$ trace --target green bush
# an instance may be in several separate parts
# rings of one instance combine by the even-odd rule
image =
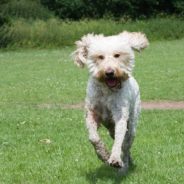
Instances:
[[[75,21],[63,22],[60,20],[54,18],[46,20],[47,21],[41,20],[29,21],[22,19],[15,20],[10,24],[3,27],[0,32],[1,48],[6,46],[11,47],[40,47],[44,48],[55,47],[60,47],[69,45],[73,45],[75,41],[85,34],[93,32],[97,34],[102,33],[108,35],[116,34],[124,30],[133,31],[140,31],[145,33],[150,41],[161,40],[169,40],[178,39],[184,37],[184,22],[178,19],[170,17],[171,18],[163,18],[146,20],[131,22],[118,21],[108,20],[100,19],[102,20],[84,20],[76,22]]]
[[[68,18],[70,19],[77,20],[83,18],[97,18],[112,17],[116,18],[127,17],[127,16],[133,18],[133,19],[149,17],[153,17],[160,13],[172,15],[173,14],[183,15],[184,9],[184,5],[183,0],[54,0],[56,1],[50,0],[41,0],[41,3],[46,6],[51,10],[55,12],[55,14],[64,19]]]
[[[17,18],[34,19],[47,19],[52,17],[52,13],[45,7],[42,5],[41,5],[39,0],[8,0],[3,3],[0,3],[0,14],[4,17]]]
[[[8,24],[10,20],[6,17],[1,15],[0,16],[0,27],[4,25],[4,24]]]
[[[123,17],[127,17],[131,19],[141,19],[146,18],[155,17],[159,14],[170,15],[175,14],[173,15],[184,16],[184,4],[183,0],[122,0],[64,0],[0,0],[0,15],[7,17],[14,18],[37,19],[43,19],[45,20],[51,18],[54,14],[63,19],[79,20],[80,19],[89,18],[98,19],[110,17],[116,20]],[[52,14],[49,10],[53,10]]]
[[[178,0],[174,1],[174,6],[176,10],[176,13],[178,13],[183,16],[184,16],[184,1],[182,0]]]

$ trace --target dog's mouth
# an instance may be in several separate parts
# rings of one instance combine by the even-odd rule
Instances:
[[[111,78],[105,78],[105,82],[106,84],[109,88],[113,88],[119,86],[120,82],[118,79],[119,78],[113,77],[109,77]]]

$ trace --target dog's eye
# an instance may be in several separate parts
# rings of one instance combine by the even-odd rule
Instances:
[[[102,60],[104,59],[104,56],[103,55],[99,55],[98,58]]]
[[[115,59],[116,58],[119,58],[120,56],[120,54],[114,54]]]

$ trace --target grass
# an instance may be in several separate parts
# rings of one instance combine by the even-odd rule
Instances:
[[[85,94],[86,82],[88,77],[87,70],[81,70],[74,66],[68,55],[75,49],[71,47],[64,47],[66,48],[55,50],[34,50],[0,51],[0,128],[1,132],[0,137],[0,184],[18,184],[22,183],[33,184],[37,183],[54,184],[60,183],[65,184],[94,184],[113,184],[130,183],[153,184],[184,183],[183,169],[184,159],[183,146],[184,126],[183,122],[184,116],[183,110],[177,111],[143,111],[138,128],[137,135],[132,152],[136,166],[131,169],[128,175],[123,177],[114,169],[106,166],[98,160],[92,148],[87,139],[87,135],[84,124],[83,112],[79,110],[63,109],[56,105],[49,109],[45,108],[44,104],[56,104],[77,103],[83,101]],[[179,40],[175,41],[161,41],[152,43],[149,49],[145,50],[141,55],[137,54],[137,60],[135,70],[135,75],[140,85],[143,100],[158,100],[162,99],[177,100],[184,100],[183,77],[184,70],[182,61],[184,56],[183,50],[184,40]],[[105,129],[102,129],[100,133],[110,149],[112,144]],[[52,143],[46,144],[39,140],[50,139]]]
[[[99,33],[103,33],[106,35],[110,35],[119,33],[124,30],[133,31],[141,31],[145,33],[151,41],[160,40],[170,40],[179,39],[184,37],[184,20],[172,17],[167,18],[161,18],[146,20],[139,20],[134,22],[122,20],[118,21],[110,20],[82,20],[77,22],[73,21],[66,22],[53,18],[46,20],[35,20],[33,21],[21,19],[13,19],[10,24],[5,26],[0,29],[0,47],[17,48],[33,48],[37,47],[42,48],[50,48],[61,47],[71,45],[82,36],[90,32]]]
[[[84,90],[85,82],[82,77],[79,70],[75,67],[69,57],[70,52],[72,51],[71,48],[66,48],[62,50],[46,50],[38,51],[34,50],[10,52],[5,52],[1,53],[1,82],[0,87],[2,91],[0,99],[1,99],[1,102],[10,103],[48,103],[52,102],[69,103],[75,102],[79,99],[82,100],[84,95]],[[79,89],[80,85],[83,89]]]
[[[141,183],[152,184],[161,183],[165,184],[172,183],[184,183],[183,170],[184,161],[183,144],[184,126],[183,121],[184,115],[183,111],[160,111],[143,112],[138,128],[138,132],[132,152],[135,161],[136,167],[132,168],[126,177],[122,177],[116,170],[103,165],[97,158],[92,147],[88,142],[86,132],[83,121],[83,112],[78,110],[44,109],[31,108],[18,106],[14,106],[7,108],[1,108],[0,113],[0,127],[1,131],[0,142],[0,166],[0,176],[2,184],[15,183],[27,183],[31,184],[40,183],[53,184],[66,183],[76,184],[87,183],[105,183],[110,184],[117,183]],[[39,141],[46,138],[52,140],[51,144],[44,144]],[[106,136],[107,134],[105,130],[101,131],[102,136],[106,138],[105,141],[110,145]]]
[[[29,50],[5,52],[0,52],[0,91],[1,89],[0,103],[29,103],[33,104],[48,103],[75,103],[83,101],[85,94],[86,84],[88,76],[87,74],[87,70],[78,69],[73,63],[69,55],[75,49],[67,46],[66,48],[55,50]],[[136,60],[135,75],[140,85],[142,100],[184,100],[184,87],[182,84],[184,83],[183,72],[184,74],[183,62],[184,52],[183,54],[184,46],[184,40],[170,41],[151,42],[151,46],[140,54],[137,54]]]
[[[184,79],[182,76],[184,72],[183,61],[184,63],[183,56],[183,52],[184,46],[183,48],[184,38],[182,40],[158,42],[151,43],[149,48],[146,50],[139,56],[137,56],[137,60],[135,70],[135,76],[140,84],[142,99],[147,100],[160,100],[158,99],[167,100],[184,100],[184,87],[182,84],[184,83]]]

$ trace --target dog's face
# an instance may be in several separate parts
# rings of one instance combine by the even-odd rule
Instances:
[[[106,37],[102,35],[97,35],[89,34],[81,38],[81,40],[76,42],[77,49],[74,53],[74,59],[76,64],[81,67],[87,65],[91,75],[101,82],[105,84],[110,88],[114,88],[120,86],[122,80],[126,80],[131,75],[134,63],[134,49],[139,51],[144,48],[148,46],[148,41],[144,34],[140,33],[134,33],[124,32],[118,35]]]

